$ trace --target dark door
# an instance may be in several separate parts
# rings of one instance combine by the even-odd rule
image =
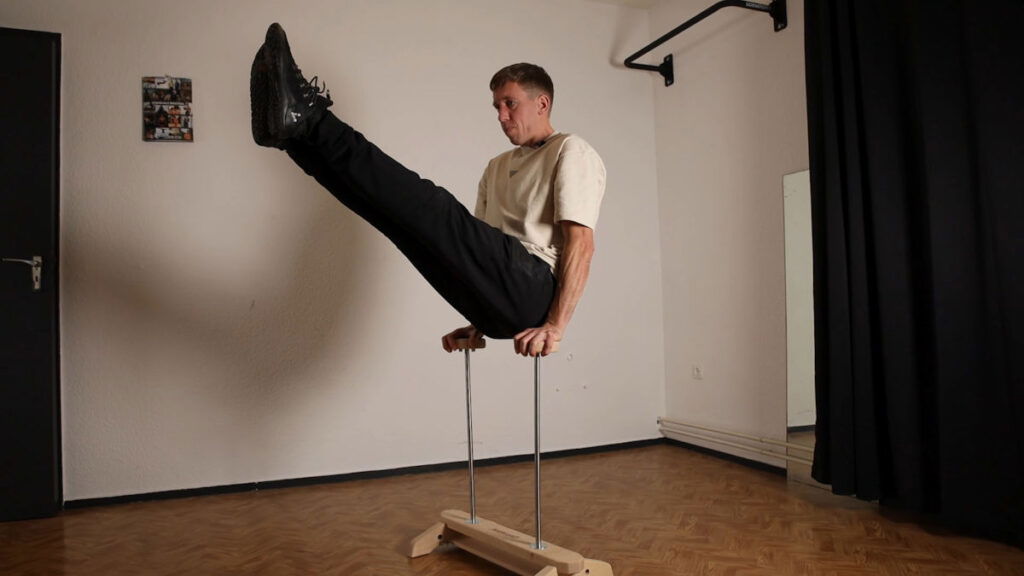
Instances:
[[[0,521],[46,516],[56,514],[62,506],[59,397],[58,278],[59,123],[60,35],[0,28],[0,225]]]

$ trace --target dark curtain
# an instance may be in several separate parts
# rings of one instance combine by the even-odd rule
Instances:
[[[839,493],[877,501],[884,507],[926,513],[928,519],[992,538],[1024,545],[1024,88],[1024,0],[806,0],[805,21],[814,261],[817,421],[813,476]]]

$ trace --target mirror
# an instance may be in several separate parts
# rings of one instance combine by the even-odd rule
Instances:
[[[813,273],[809,171],[805,170],[783,176],[786,283],[787,368],[788,413],[787,422],[787,442],[813,449],[815,439],[814,426],[816,417],[814,391],[814,327],[813,304]],[[791,480],[821,486],[810,477],[810,465],[789,460],[786,473]],[[810,460],[813,453],[804,450],[789,449],[789,454]]]

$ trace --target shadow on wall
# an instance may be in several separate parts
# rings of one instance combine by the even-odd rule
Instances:
[[[109,221],[107,226],[92,226],[88,234],[75,234],[75,227],[65,232],[63,261],[65,284],[65,361],[68,391],[78,416],[109,419],[124,434],[153,435],[124,442],[123,448],[135,442],[152,450],[172,443],[185,459],[189,450],[205,450],[200,446],[178,446],[183,438],[232,444],[231,436],[260,431],[261,423],[288,409],[288,402],[306,404],[325,387],[344,380],[344,358],[368,357],[371,344],[359,338],[370,319],[365,304],[375,284],[375,260],[368,255],[370,236],[377,234],[298,169],[255,200],[249,190],[222,191],[213,185],[184,193],[172,214],[161,214],[143,199],[123,209],[146,223]],[[311,375],[327,361],[333,362],[330,381]],[[259,454],[260,443],[249,436],[239,449]],[[157,192],[140,190],[139,197]]]

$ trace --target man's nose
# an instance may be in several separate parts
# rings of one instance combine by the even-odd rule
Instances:
[[[509,113],[506,107],[503,106],[498,109],[498,120],[502,123],[506,122],[509,118]]]

